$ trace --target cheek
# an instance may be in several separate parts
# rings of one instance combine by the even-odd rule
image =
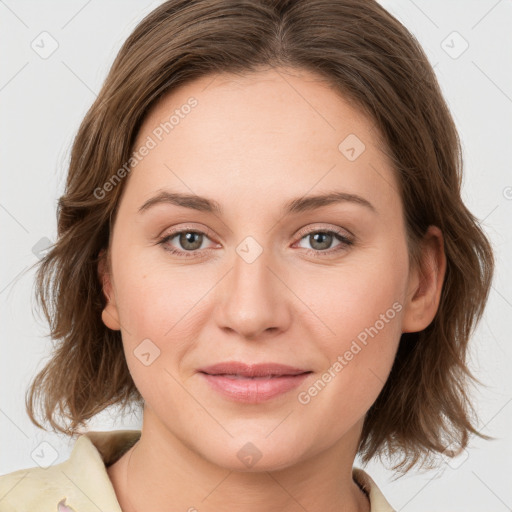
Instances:
[[[129,333],[162,339],[169,336],[184,325],[190,325],[188,317],[200,299],[208,290],[208,281],[203,279],[193,270],[194,274],[191,278],[191,266],[185,266],[181,268],[171,266],[161,261],[153,261],[149,258],[143,262],[120,265],[116,276],[119,308],[122,322]]]
[[[161,380],[155,378],[156,372],[172,371],[186,352],[192,349],[208,316],[203,313],[208,301],[199,299],[205,296],[215,283],[214,276],[200,275],[196,271],[191,279],[191,267],[173,268],[161,263],[148,261],[129,265],[128,258],[118,267],[116,276],[118,304],[125,355],[129,369],[138,388],[142,392],[148,379],[152,382],[148,393],[153,394],[161,381],[169,384],[169,374],[159,373]]]
[[[303,318],[310,318],[309,330],[316,332],[316,339],[322,351],[327,357],[326,364],[332,364],[340,356],[353,368],[362,367],[366,372],[372,367],[377,375],[383,375],[390,370],[401,334],[401,312],[403,308],[403,291],[406,281],[406,253],[389,247],[387,251],[369,251],[365,257],[349,259],[334,272],[332,268],[327,272],[315,275],[315,279],[305,281],[298,295],[308,297],[307,304],[315,314]]]
[[[203,293],[195,281],[188,278],[183,274],[172,272],[158,265],[146,263],[135,265],[120,265],[116,278],[119,283],[117,287],[119,308],[125,357],[131,375],[137,388],[147,402],[154,408],[178,407],[181,400],[185,399],[182,388],[176,381],[175,363],[180,360],[184,352],[190,349],[189,341],[197,338],[192,330],[198,326],[197,315],[200,310],[199,304],[194,306]]]
[[[385,265],[375,265],[373,261],[370,265],[356,264],[342,266],[323,275],[317,274],[312,280],[302,280],[302,296],[307,298],[306,302],[311,308],[338,336],[346,331],[347,327],[356,326],[363,328],[373,323],[396,301],[402,300],[402,292],[405,282],[402,269],[397,268],[390,268]]]
[[[317,287],[311,287],[309,291],[314,294],[315,309],[322,322],[312,316],[310,330],[314,329],[313,324],[326,324],[330,329],[318,330],[315,338],[316,349],[324,355],[324,367],[315,382],[300,395],[299,400],[312,417],[321,418],[321,422],[333,436],[327,442],[340,434],[340,430],[360,419],[374,403],[388,378],[400,340],[401,330],[401,313],[403,306],[400,301],[403,284],[403,273],[386,267],[390,260],[381,259],[382,266],[376,265],[347,266],[324,281],[329,285],[328,292],[319,293]],[[344,421],[340,423],[338,414],[331,413],[333,409],[342,412]]]

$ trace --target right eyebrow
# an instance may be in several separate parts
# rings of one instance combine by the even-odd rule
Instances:
[[[213,213],[222,214],[222,209],[217,201],[210,199],[195,195],[173,192],[162,190],[156,195],[147,200],[139,209],[139,213],[143,213],[152,207],[158,204],[171,204],[197,210]]]

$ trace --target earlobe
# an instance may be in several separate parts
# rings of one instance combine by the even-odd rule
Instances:
[[[119,317],[111,280],[111,275],[107,259],[107,255],[105,253],[105,249],[102,249],[99,254],[98,271],[98,276],[102,285],[102,289],[107,302],[105,307],[102,312],[102,321],[107,327],[113,330],[120,330],[120,324]]]
[[[423,241],[421,250],[420,267],[412,269],[410,278],[407,298],[402,319],[402,332],[418,332],[425,329],[433,320],[439,306],[446,268],[446,259],[442,232],[437,226],[429,226]]]

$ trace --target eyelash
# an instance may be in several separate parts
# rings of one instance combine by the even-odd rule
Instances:
[[[343,235],[341,231],[322,229],[316,229],[305,232],[300,232],[298,242],[310,235],[316,233],[333,234],[337,240],[342,243],[336,248],[323,251],[312,249],[306,249],[307,253],[318,258],[323,258],[325,254],[330,255],[343,251],[354,244],[355,241]],[[186,258],[197,258],[199,250],[189,251],[183,251],[168,247],[165,244],[177,236],[183,233],[192,233],[205,235],[208,239],[210,234],[191,228],[189,229],[185,228],[167,235],[159,240],[158,244],[162,245],[164,249],[174,255]],[[205,251],[209,251],[213,249],[205,249]]]

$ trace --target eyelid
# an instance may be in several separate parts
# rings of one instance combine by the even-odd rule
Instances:
[[[157,236],[157,240],[163,238],[186,231],[196,232],[207,235],[211,239],[215,239],[215,234],[208,228],[204,226],[198,227],[191,224],[184,224],[186,225],[181,225],[169,231],[165,231],[160,235]]]
[[[344,237],[349,239],[353,239],[354,237],[353,233],[346,229],[331,225],[329,226],[307,225],[309,226],[298,231],[296,236],[300,239],[309,234],[315,232],[334,232]]]

